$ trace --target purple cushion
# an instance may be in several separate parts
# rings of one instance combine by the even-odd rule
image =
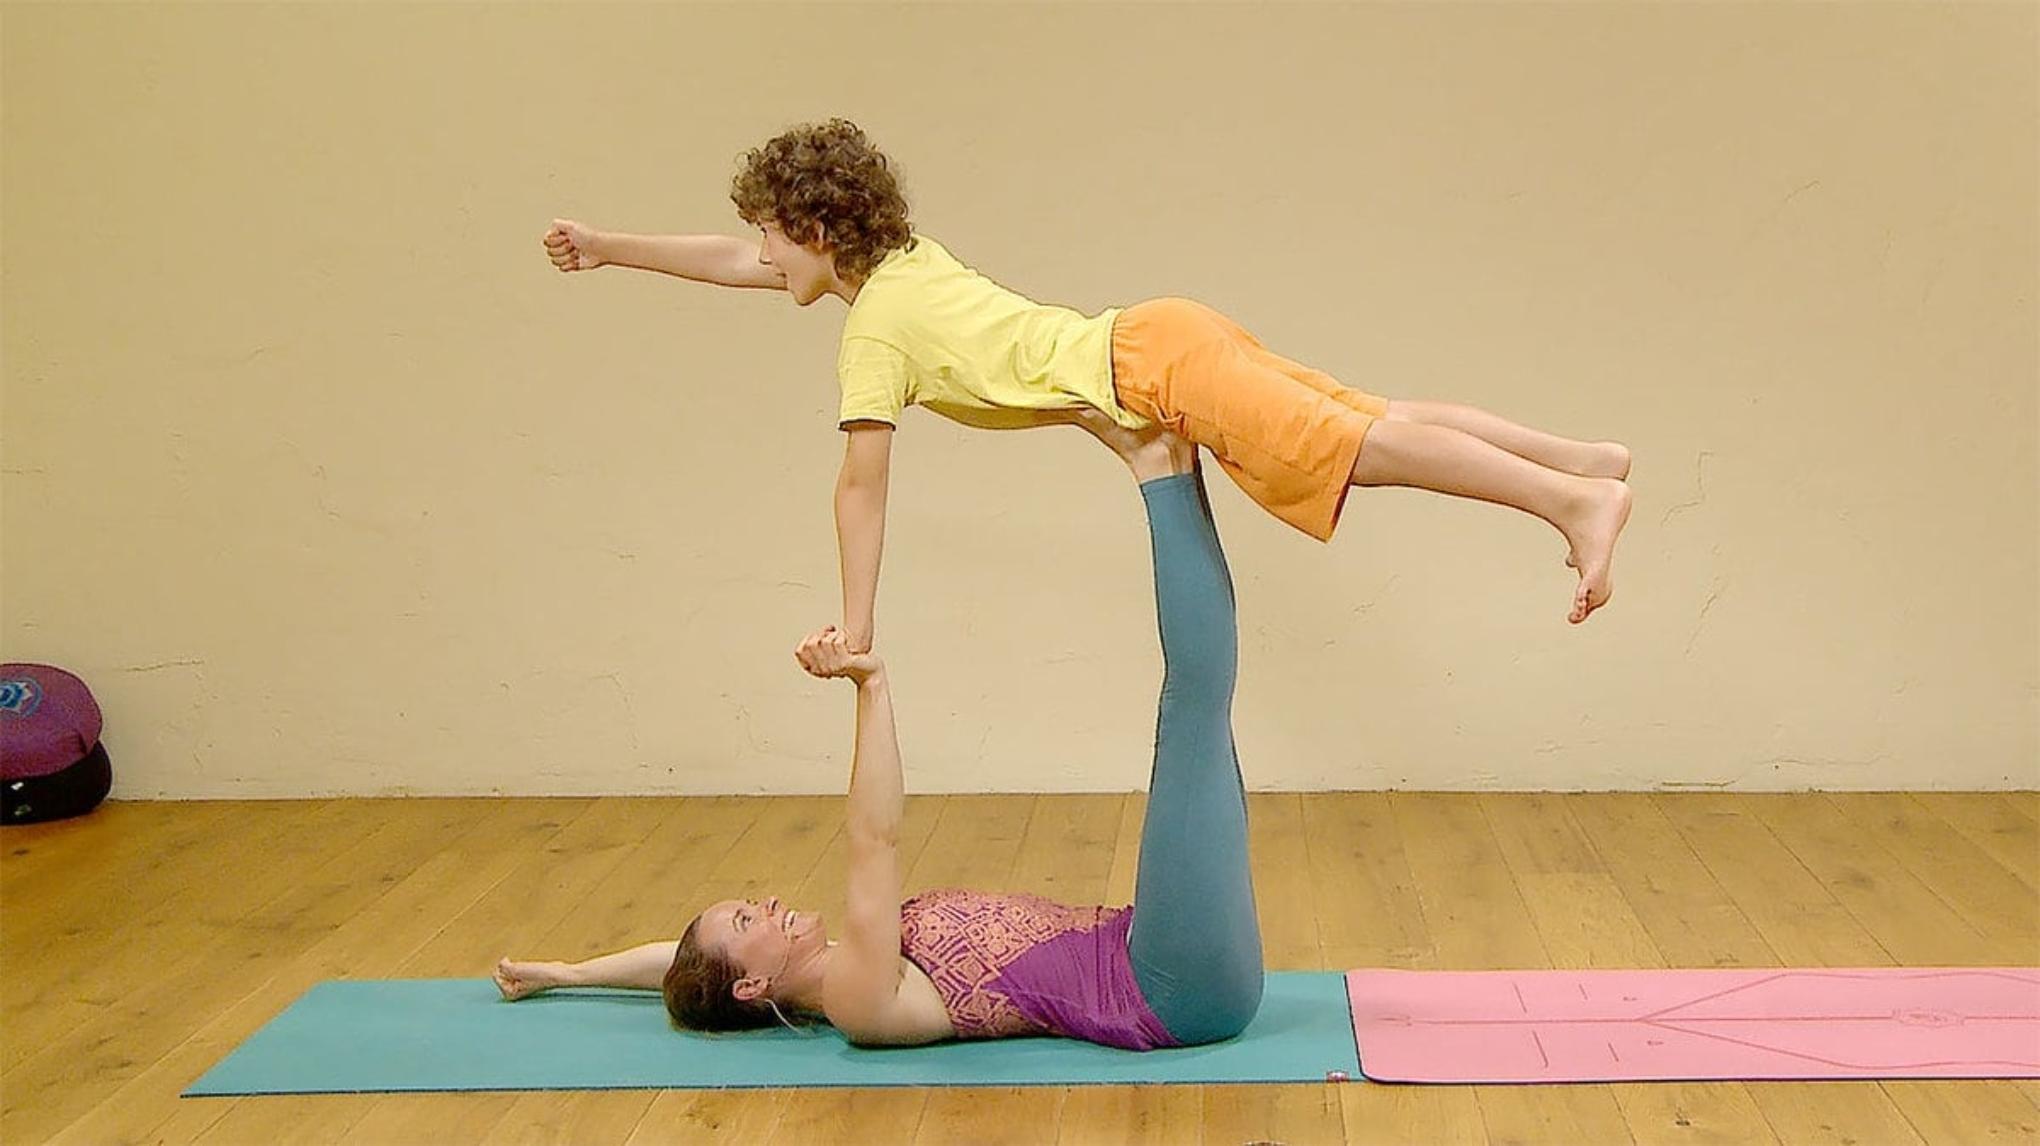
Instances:
[[[48,665],[11,663],[0,665],[0,778],[9,780],[43,776],[63,770],[86,757],[97,746],[102,728],[102,713],[84,683],[68,672]]]

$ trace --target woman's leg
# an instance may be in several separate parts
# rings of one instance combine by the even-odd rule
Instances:
[[[1244,1028],[1259,1006],[1264,968],[1249,865],[1244,791],[1231,733],[1230,709],[1237,667],[1237,632],[1232,585],[1199,475],[1193,470],[1141,483],[1151,530],[1158,616],[1165,666],[1157,723],[1156,748],[1140,851],[1129,953],[1136,980],[1155,1015],[1176,1039],[1190,1045],[1231,1037]]]

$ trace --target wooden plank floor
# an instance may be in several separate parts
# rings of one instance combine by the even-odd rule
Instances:
[[[0,1142],[117,1143],[997,1143],[1975,1143],[2040,1141],[2040,1085],[2006,1082],[1648,1084],[1530,1087],[1264,1086],[372,1095],[180,1100],[179,1091],[314,982],[333,977],[483,976],[499,954],[569,958],[673,934],[695,910],[718,898],[769,892],[840,915],[843,844],[837,798],[503,799],[110,804],[81,821],[0,830]],[[2030,794],[1265,794],[1252,797],[1252,851],[1269,965],[1291,969],[2040,964],[2040,797]],[[1072,902],[1124,902],[1132,893],[1141,795],[911,797],[901,845],[910,889],[949,884],[1036,891]]]

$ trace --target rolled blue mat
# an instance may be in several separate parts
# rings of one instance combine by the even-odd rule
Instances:
[[[1225,1043],[1135,1053],[1056,1037],[951,1042],[916,1048],[858,1048],[824,1025],[799,1035],[782,1028],[722,1036],[673,1031],[655,992],[557,991],[513,1003],[502,1002],[490,980],[332,981],[314,987],[183,1092],[187,1096],[378,1092],[584,1089],[1262,1083],[1323,1081],[1332,1073],[1361,1077],[1343,975],[1317,972],[1271,972],[1259,1015],[1242,1035]]]

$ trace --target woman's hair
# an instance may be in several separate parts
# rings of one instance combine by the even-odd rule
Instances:
[[[771,1006],[761,1000],[746,1002],[735,997],[731,987],[744,976],[741,968],[727,957],[702,947],[696,939],[700,916],[688,925],[678,944],[674,960],[663,977],[662,992],[666,1007],[675,1024],[688,1029],[707,1032],[745,1030],[774,1025],[775,1020]]]
[[[823,123],[798,125],[744,154],[730,194],[740,216],[754,227],[773,222],[795,243],[813,242],[820,227],[831,247],[838,276],[859,282],[892,250],[909,245],[908,207],[888,158],[851,122],[838,118]]]

